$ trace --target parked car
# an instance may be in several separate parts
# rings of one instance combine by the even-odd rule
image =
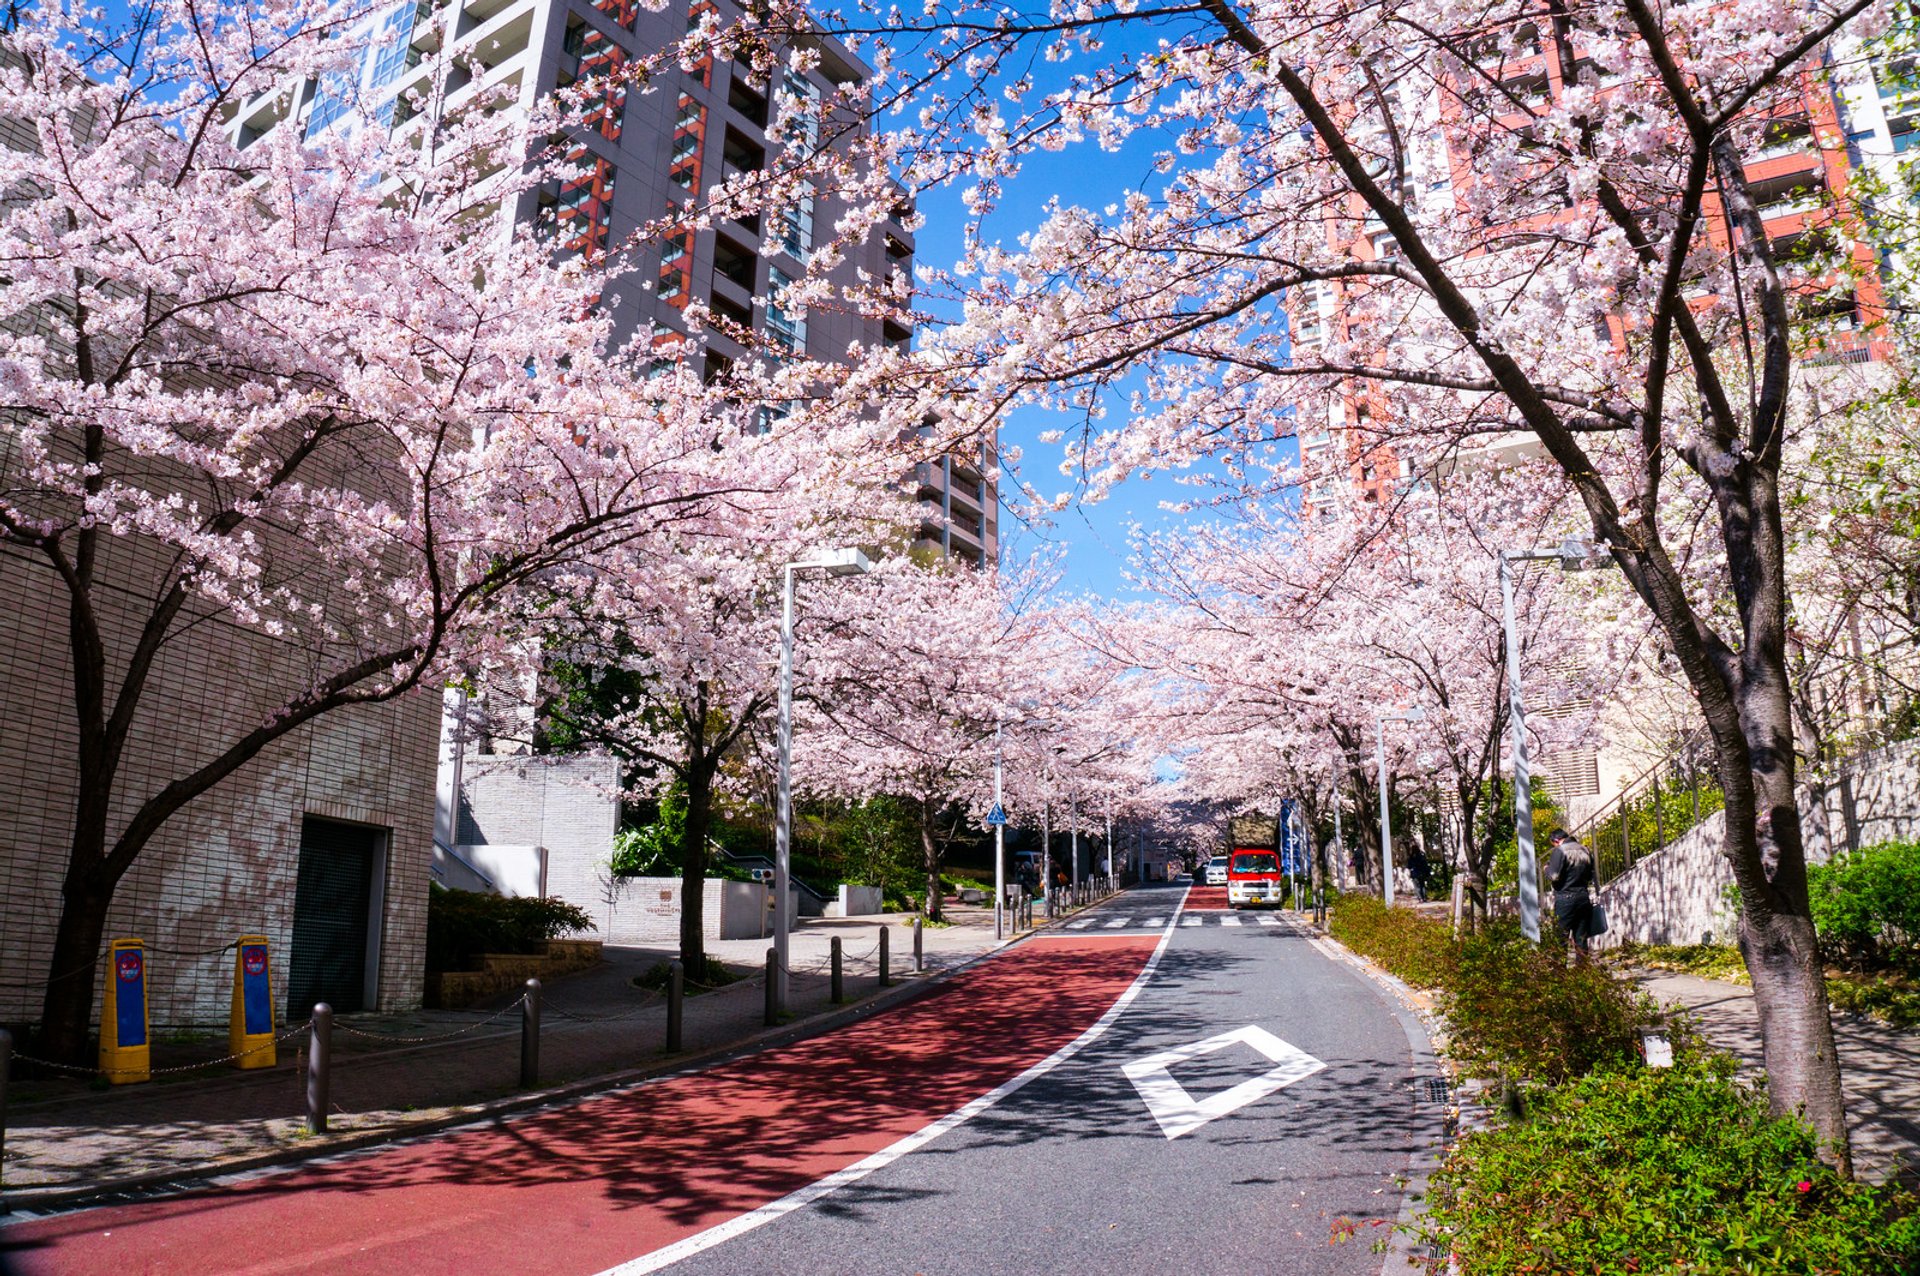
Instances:
[[[1277,854],[1267,850],[1236,848],[1228,859],[1227,879],[1229,907],[1240,908],[1260,904],[1279,906],[1284,900],[1286,885]]]
[[[1213,857],[1209,860],[1205,870],[1205,884],[1211,886],[1228,884],[1228,857],[1223,855]]]

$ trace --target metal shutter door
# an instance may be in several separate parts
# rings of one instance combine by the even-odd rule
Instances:
[[[310,818],[303,821],[288,979],[288,1021],[296,1022],[308,1016],[314,1003],[325,1001],[338,1013],[365,1009],[367,933],[372,871],[381,833],[375,829]]]

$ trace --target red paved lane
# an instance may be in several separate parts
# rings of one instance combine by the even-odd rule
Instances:
[[[1229,908],[1228,894],[1226,886],[1214,886],[1196,885],[1191,887],[1185,899],[1183,911],[1222,910]]]
[[[1047,1056],[1093,1023],[1138,975],[1157,937],[1047,939],[1023,944],[911,1003],[853,1026],[713,1069],[574,1104],[564,1109],[210,1192],[45,1219],[0,1233],[0,1267],[31,1274],[264,1273],[595,1273],[773,1201],[920,1129]]]

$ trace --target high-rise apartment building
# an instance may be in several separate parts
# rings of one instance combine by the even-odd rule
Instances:
[[[810,41],[818,63],[806,73],[784,68],[770,84],[743,63],[710,56],[690,66],[669,64],[651,76],[646,93],[625,87],[617,69],[670,47],[703,20],[729,25],[741,15],[730,0],[677,0],[655,11],[628,0],[404,0],[371,19],[355,69],[256,98],[231,123],[243,143],[289,123],[314,135],[355,111],[378,126],[399,122],[437,71],[451,62],[449,109],[473,91],[506,91],[524,109],[559,89],[581,85],[594,105],[569,143],[577,173],[524,195],[514,215],[552,227],[557,249],[592,255],[629,245],[637,254],[635,269],[608,299],[619,335],[651,331],[662,343],[689,334],[688,310],[696,304],[712,318],[700,331],[701,373],[712,381],[743,360],[794,355],[835,363],[861,350],[908,347],[910,328],[848,307],[800,309],[784,305],[783,290],[809,267],[818,239],[831,234],[846,207],[831,189],[815,189],[790,206],[734,217],[703,217],[706,193],[722,181],[763,172],[780,160],[781,141],[773,131],[780,97],[819,101],[866,78],[869,70],[831,38]],[[921,501],[925,521],[917,542],[978,564],[995,559],[995,491],[982,464],[941,460],[917,467],[906,488]],[[846,248],[826,277],[837,288],[911,275],[915,250],[905,197],[893,217],[865,242]],[[664,225],[668,231],[631,246],[637,228]]]

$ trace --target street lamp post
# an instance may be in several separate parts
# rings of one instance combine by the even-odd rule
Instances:
[[[993,810],[1001,816],[994,824],[995,858],[995,932],[997,941],[1005,939],[1004,922],[1005,887],[1004,868],[1004,814],[1002,803],[1002,727],[997,721],[995,739]]]
[[[774,947],[776,959],[772,1000],[776,1012],[784,1012],[788,1004],[789,934],[792,925],[790,891],[792,711],[795,579],[800,571],[819,570],[830,576],[858,575],[871,570],[872,564],[859,548],[848,548],[830,551],[819,559],[787,564],[782,569],[782,606],[777,713],[777,778],[774,887]]]
[[[1424,719],[1424,710],[1417,704],[1401,712],[1377,716],[1377,761],[1380,790],[1380,816],[1382,836],[1382,893],[1384,905],[1392,907],[1394,894],[1391,821],[1390,816],[1390,790],[1384,745],[1384,726],[1388,721],[1417,722]]]
[[[1531,786],[1521,679],[1521,657],[1515,613],[1512,563],[1557,559],[1565,571],[1584,570],[1593,551],[1593,545],[1570,537],[1552,552],[1500,552],[1498,569],[1503,601],[1504,644],[1506,648],[1517,851],[1518,887],[1522,935],[1537,942],[1541,932],[1539,885],[1532,813]]]

